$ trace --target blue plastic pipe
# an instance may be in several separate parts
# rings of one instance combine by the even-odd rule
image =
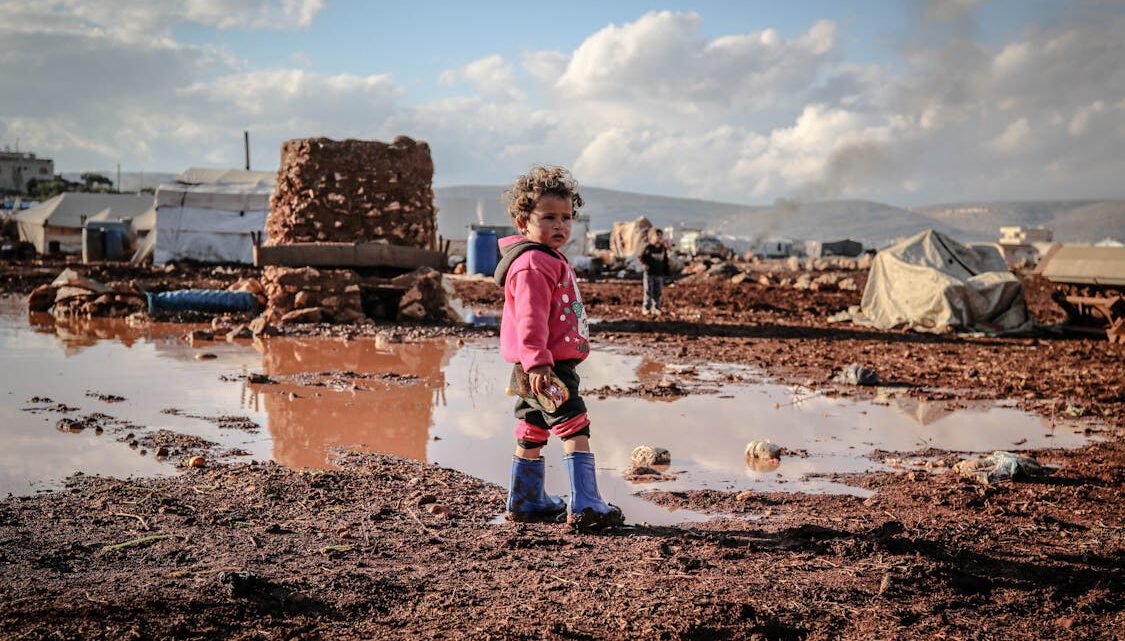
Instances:
[[[251,292],[216,290],[193,290],[189,289],[157,293],[147,293],[148,312],[152,314],[159,310],[170,311],[190,311],[214,313],[239,312],[256,312],[258,307],[258,301]]]

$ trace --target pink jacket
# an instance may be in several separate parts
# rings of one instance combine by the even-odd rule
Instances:
[[[573,359],[584,360],[589,354],[587,319],[574,272],[565,257],[520,235],[499,239],[502,258],[496,270],[496,281],[505,288],[505,301],[501,322],[501,350],[506,362],[521,363],[525,371],[540,365],[553,365],[556,361]]]

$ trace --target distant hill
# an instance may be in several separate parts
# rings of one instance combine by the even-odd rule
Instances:
[[[912,235],[928,228],[933,228],[955,238],[963,237],[963,232],[959,228],[908,210],[878,202],[858,200],[802,203],[781,201],[771,206],[723,220],[717,227],[722,233],[754,239],[776,238],[824,240],[855,239],[870,247],[881,247],[899,238]]]
[[[912,208],[913,210],[934,220],[959,228],[967,240],[996,240],[1000,226],[1047,227],[1053,229],[1055,240],[1066,242],[1095,242],[1107,237],[1125,240],[1125,200],[1093,201],[967,202],[932,205]]]
[[[662,227],[683,224],[688,227],[707,228],[726,217],[754,211],[756,207],[703,200],[665,197],[584,186],[581,190],[585,203],[580,212],[591,217],[591,230],[609,230],[615,221],[632,220],[642,214],[655,224]],[[486,224],[509,224],[510,219],[505,210],[501,197],[507,186],[455,186],[435,189],[439,231],[449,238],[460,238],[467,235],[466,227],[469,223],[482,221]]]
[[[586,204],[581,210],[591,217],[591,229],[609,230],[615,221],[631,220],[643,214],[658,226],[683,226],[752,239],[777,238],[827,240],[853,238],[875,248],[930,227],[963,241],[996,241],[1000,226],[1018,225],[1028,227],[1043,225],[1053,228],[1057,239],[1069,242],[1093,242],[1108,237],[1125,238],[1125,200],[1099,201],[964,203],[930,205],[908,209],[873,201],[849,200],[803,203],[781,201],[769,206],[754,206],[703,200],[665,197],[589,187],[581,188]],[[487,224],[504,224],[510,222],[500,199],[505,186],[458,186],[435,189],[439,231],[448,238],[465,238],[468,224],[480,220]]]

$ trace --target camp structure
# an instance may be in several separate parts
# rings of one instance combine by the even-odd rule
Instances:
[[[863,252],[863,244],[858,241],[850,239],[845,239],[834,241],[826,241],[808,240],[804,242],[804,247],[806,255],[813,258],[820,258],[828,256],[840,256],[855,257],[859,255]]]
[[[156,223],[150,235],[155,234],[153,245],[153,258],[156,265],[178,260],[193,260],[203,262],[226,262],[253,263],[253,234],[264,232],[270,197],[276,187],[276,174],[272,172],[191,168],[180,175],[175,182],[161,185],[156,190]]]
[[[647,243],[648,230],[652,228],[652,224],[645,216],[640,216],[634,220],[626,222],[614,222],[610,238],[610,250],[616,256],[622,258],[631,258],[639,256]]]
[[[986,332],[990,334],[1011,333],[1029,330],[1032,324],[1027,311],[1021,282],[1012,274],[998,251],[975,251],[932,229],[921,232],[879,252],[873,260],[861,304],[833,317],[833,321],[850,320],[857,324],[881,329],[904,328],[937,333],[957,329]]]
[[[16,221],[20,240],[33,243],[40,254],[56,252],[80,254],[83,249],[83,230],[88,220],[128,221],[150,209],[153,203],[152,195],[109,194],[74,192],[67,192],[49,199],[35,206],[15,214],[12,218]]]

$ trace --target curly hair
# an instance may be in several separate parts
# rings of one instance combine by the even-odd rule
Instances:
[[[547,195],[554,196],[570,201],[575,211],[585,203],[577,191],[578,187],[577,182],[566,168],[557,166],[549,166],[535,165],[526,174],[519,176],[511,188],[504,193],[503,198],[509,213],[517,224],[526,223],[540,198]]]

